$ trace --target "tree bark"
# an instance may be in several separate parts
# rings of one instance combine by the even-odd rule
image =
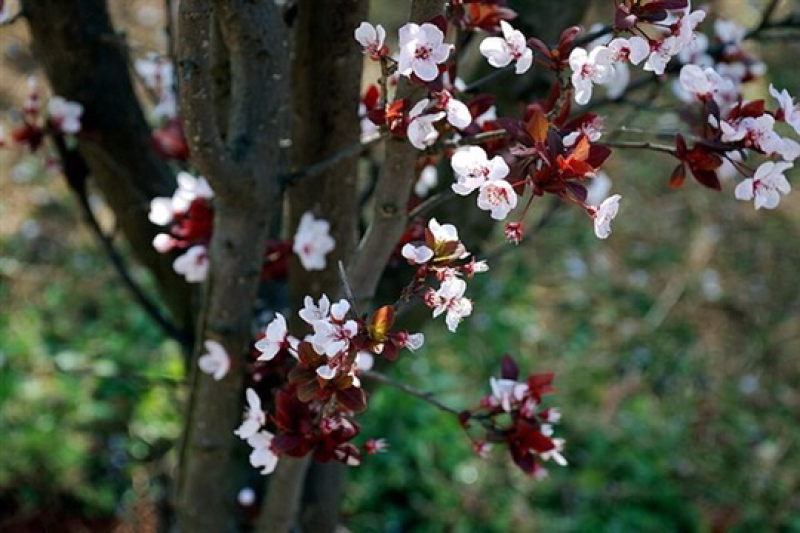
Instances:
[[[113,30],[104,0],[23,0],[22,6],[31,31],[34,52],[41,62],[55,94],[84,105],[83,130],[79,137],[78,148],[90,171],[92,181],[99,190],[114,213],[118,225],[137,258],[152,274],[162,297],[178,325],[188,330],[191,326],[191,307],[190,288],[172,269],[172,257],[156,252],[151,243],[158,230],[147,218],[150,198],[171,195],[175,186],[174,178],[167,164],[155,153],[150,144],[150,131],[132,87],[129,71],[126,44]]]
[[[292,166],[297,170],[322,160],[360,139],[360,127],[357,115],[363,60],[361,50],[353,38],[353,31],[366,17],[369,0],[346,0],[335,2],[301,0],[296,5],[297,13],[294,23],[294,48],[292,66]],[[291,259],[289,277],[290,307],[294,311],[289,318],[290,330],[298,334],[308,327],[296,314],[306,294],[318,299],[323,293],[334,299],[341,293],[337,264],[351,257],[357,243],[358,223],[358,153],[331,165],[322,175],[298,181],[289,192],[289,228],[296,228],[303,213],[309,211],[329,222],[336,247],[326,258],[326,269],[308,273],[294,255]],[[266,532],[288,531],[296,521],[303,482],[310,461],[282,458],[277,470],[269,480],[269,487],[257,531]],[[311,476],[305,487],[300,517],[303,531],[331,532],[338,522],[339,475],[322,479]],[[328,471],[339,472],[339,464],[317,464],[310,472]]]
[[[271,209],[275,209],[282,198],[278,178],[285,161],[279,141],[287,135],[288,87],[288,35],[278,8],[272,0],[181,0],[177,47],[180,82],[180,103],[194,161],[215,190],[215,227],[210,247],[211,266],[197,336],[198,342],[212,338],[223,344],[232,360],[230,373],[218,382],[194,369],[189,410],[183,440],[177,498],[180,531],[222,533],[236,530],[234,519],[233,454],[238,442],[233,433],[241,417],[243,388],[247,356],[252,338],[251,323]],[[212,61],[211,33],[215,18],[229,55],[231,88],[224,139],[218,121],[221,115],[212,95],[211,69]]]

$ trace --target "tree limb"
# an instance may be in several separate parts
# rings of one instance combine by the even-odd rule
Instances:
[[[219,382],[193,368],[190,405],[182,444],[180,476],[177,490],[180,530],[186,532],[235,532],[232,455],[239,444],[233,433],[241,416],[245,365],[252,333],[250,327],[271,210],[280,204],[279,174],[284,158],[279,142],[287,134],[288,88],[288,37],[278,8],[273,1],[229,0],[212,3],[208,0],[182,0],[179,14],[177,52],[181,73],[180,100],[194,160],[216,192],[214,230],[210,246],[210,269],[197,337],[198,341],[212,338],[220,342],[234,362],[228,375]],[[211,30],[215,17],[230,58],[231,94],[226,135],[223,142],[216,120],[210,77],[211,53]]]

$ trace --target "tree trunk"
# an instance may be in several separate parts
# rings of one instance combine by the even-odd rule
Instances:
[[[90,177],[114,213],[118,225],[137,258],[152,273],[161,295],[177,323],[187,329],[191,327],[191,308],[190,288],[172,269],[172,257],[156,252],[151,243],[158,229],[148,221],[149,201],[153,196],[171,196],[175,186],[174,178],[167,164],[155,153],[150,144],[150,131],[134,92],[129,74],[126,44],[112,28],[104,0],[23,0],[22,6],[31,31],[34,52],[42,64],[55,94],[84,105],[83,130],[79,138],[78,148],[90,171]]]
[[[198,344],[211,337],[221,343],[232,359],[231,370],[220,382],[195,370],[192,376],[190,406],[183,440],[177,498],[180,531],[222,533],[236,530],[234,519],[233,455],[238,439],[232,434],[241,417],[246,363],[252,338],[251,323],[271,211],[282,201],[278,176],[285,165],[280,142],[287,134],[289,43],[280,10],[272,0],[217,0],[181,0],[178,24],[178,59],[182,116],[193,155],[193,160],[215,190],[215,227],[210,247],[211,266],[197,336]],[[230,61],[230,103],[227,113],[220,113],[212,91],[212,28],[216,21]],[[227,116],[224,139],[217,120]]]
[[[312,0],[300,0],[297,4],[297,15],[294,21],[294,49],[292,67],[292,166],[296,170],[320,161],[359,140],[360,128],[357,114],[362,66],[362,52],[353,38],[353,31],[366,17],[368,0],[348,0],[337,2],[320,2]],[[289,228],[296,228],[303,213],[309,211],[329,221],[336,248],[326,257],[326,267],[323,271],[307,272],[295,256],[290,261],[289,285],[292,314],[289,318],[290,330],[298,335],[308,327],[296,314],[306,294],[318,299],[322,293],[334,298],[341,294],[337,263],[351,257],[357,243],[358,223],[358,154],[336,162],[321,175],[300,180],[289,191]],[[257,529],[262,532],[285,531],[295,522],[301,489],[309,461],[282,458],[276,473],[269,480],[269,489]],[[340,464],[316,464],[309,472],[333,471],[334,475],[320,479],[311,474],[304,491],[301,518],[303,531],[331,532],[338,522],[338,504],[341,485]]]

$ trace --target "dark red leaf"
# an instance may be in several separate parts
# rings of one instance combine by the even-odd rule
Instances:
[[[708,188],[716,190],[721,190],[721,185],[715,171],[711,170],[693,169],[692,168],[692,172],[695,178],[699,183]]]
[[[337,401],[348,410],[358,413],[364,411],[366,408],[366,396],[364,392],[361,388],[351,387],[343,390],[337,390],[335,394]]]
[[[533,140],[527,131],[524,123],[518,119],[512,118],[502,117],[495,120],[501,128],[505,129],[508,134],[515,140],[527,146],[531,146],[534,144]]]
[[[612,153],[611,149],[605,145],[595,144],[591,146],[586,162],[594,168],[596,169],[600,167]]]
[[[671,175],[669,183],[669,186],[673,188],[677,188],[681,186],[685,179],[686,175],[686,169],[684,164],[681,163],[676,166]]]
[[[519,370],[518,366],[514,360],[510,355],[506,354],[502,356],[501,365],[501,376],[503,379],[516,380],[519,374]]]

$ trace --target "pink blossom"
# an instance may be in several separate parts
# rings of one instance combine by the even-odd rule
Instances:
[[[507,412],[511,411],[512,403],[516,403],[520,402],[528,391],[527,384],[508,379],[498,379],[490,376],[490,385],[492,392],[492,401],[499,405]]]
[[[685,91],[701,99],[706,99],[711,98],[720,93],[729,93],[736,90],[733,83],[730,79],[722,78],[714,69],[709,67],[704,69],[696,65],[689,64],[682,67],[679,77],[680,84]]]
[[[637,65],[648,57],[650,50],[650,46],[647,40],[639,36],[633,36],[629,38],[616,38],[609,42],[608,47],[611,52],[613,62],[629,62],[634,65]]]

